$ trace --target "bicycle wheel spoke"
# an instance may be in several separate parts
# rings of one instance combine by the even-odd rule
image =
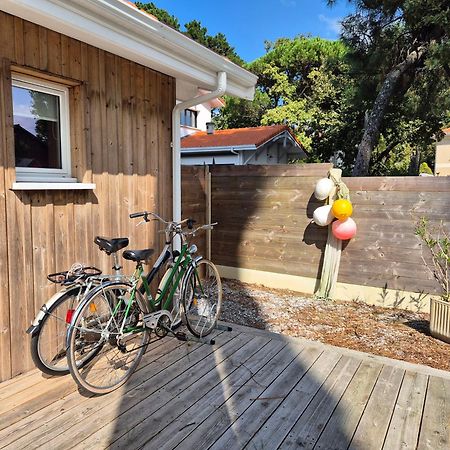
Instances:
[[[122,335],[121,330],[129,326],[133,327],[142,322],[143,314],[137,304],[132,303],[128,309],[123,299],[123,295],[129,290],[128,286],[121,283],[111,283],[91,293],[77,311],[74,329],[69,332],[69,363],[72,375],[77,383],[82,387],[93,393],[105,393],[117,388],[126,381],[135,369],[145,351],[148,340],[148,331],[143,327],[141,331]],[[75,328],[79,322],[84,322],[83,326],[78,332],[77,340],[75,336]],[[96,307],[89,307],[93,303]]]
[[[183,299],[184,311],[186,324],[191,332],[195,335],[199,337],[205,336],[211,332],[215,325],[220,313],[222,293],[220,278],[214,265],[209,260],[201,260],[195,270],[190,273],[189,278],[185,284]]]

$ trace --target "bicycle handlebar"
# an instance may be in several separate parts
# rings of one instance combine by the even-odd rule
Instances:
[[[153,212],[147,211],[132,213],[128,216],[131,218],[138,218],[142,217],[146,223],[150,221],[149,216],[153,216],[157,220],[169,226],[176,228],[180,227],[185,224],[187,224],[188,228],[194,231],[182,233],[183,234],[188,235],[192,234],[193,235],[197,232],[201,230],[206,230],[213,229],[214,226],[218,224],[217,222],[210,224],[206,224],[199,227],[193,230],[195,220],[191,218],[186,218],[179,222],[167,221],[162,218],[157,214]]]

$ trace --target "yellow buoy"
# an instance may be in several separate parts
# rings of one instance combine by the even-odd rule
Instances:
[[[352,205],[350,201],[345,199],[338,199],[333,203],[332,208],[332,212],[335,217],[340,220],[344,220],[351,216],[353,211]]]

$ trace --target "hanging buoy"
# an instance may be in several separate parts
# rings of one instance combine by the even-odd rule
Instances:
[[[321,178],[316,184],[314,193],[315,197],[319,200],[325,200],[331,193],[334,187],[334,185],[333,181],[328,178]]]
[[[325,205],[320,207],[319,207],[314,211],[313,216],[313,222],[318,225],[321,226],[325,226],[330,224],[334,218],[332,211],[332,206],[330,205]]]
[[[337,239],[344,240],[352,239],[356,235],[357,229],[356,224],[352,218],[348,218],[345,220],[337,220],[332,223],[332,233]]]
[[[335,217],[340,220],[344,220],[351,216],[353,211],[352,205],[350,201],[345,199],[338,199],[333,203],[332,207],[332,211]]]

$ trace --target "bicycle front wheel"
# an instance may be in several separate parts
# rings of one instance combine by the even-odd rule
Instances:
[[[98,287],[88,294],[75,313],[73,321],[68,334],[68,362],[71,374],[79,386],[94,394],[104,394],[112,391],[125,383],[137,367],[146,349],[149,339],[149,332],[143,324],[143,309],[137,300],[130,301],[130,286],[124,283],[114,282]]]
[[[191,333],[199,338],[208,335],[214,329],[221,311],[222,297],[222,286],[220,277],[216,267],[210,260],[202,259],[189,269],[183,284],[183,314],[186,325]]]

